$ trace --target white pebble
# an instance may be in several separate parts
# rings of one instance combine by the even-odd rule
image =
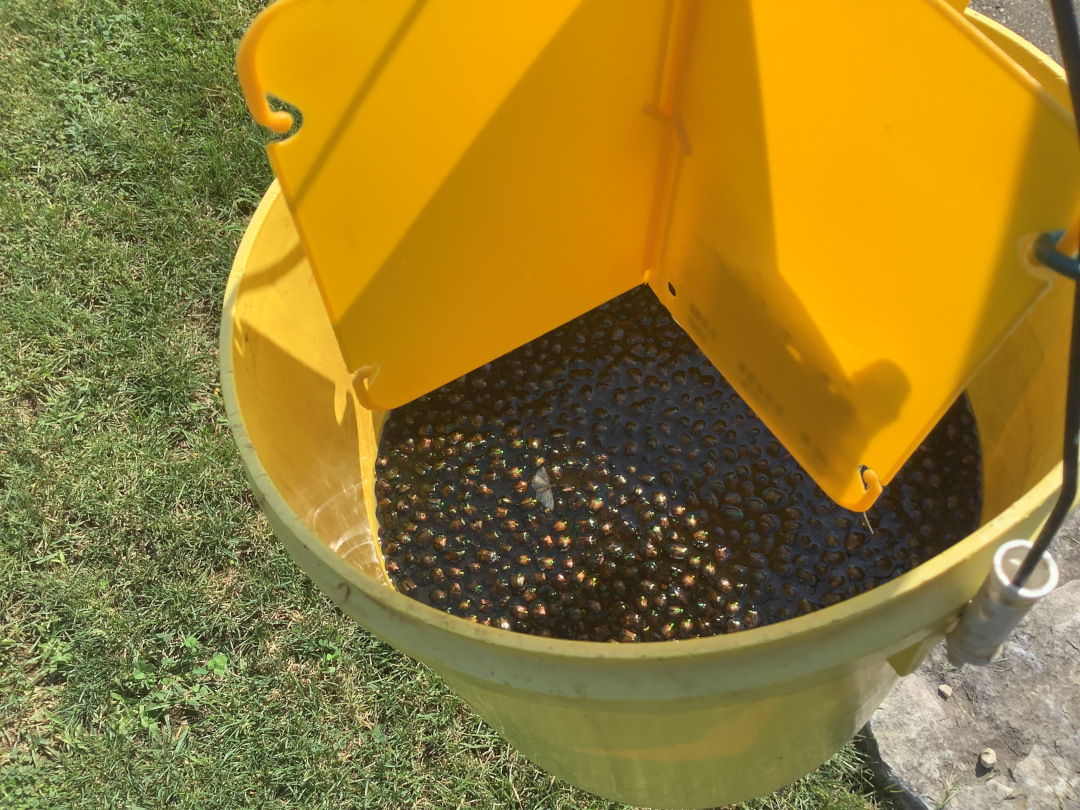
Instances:
[[[952,696],[953,692],[952,687],[947,684],[941,684],[938,689],[938,692],[941,697],[946,700]]]
[[[984,768],[988,770],[994,768],[997,762],[996,753],[993,748],[985,748],[981,753],[979,759],[979,764]]]

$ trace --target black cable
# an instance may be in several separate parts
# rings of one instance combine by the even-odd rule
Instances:
[[[1080,309],[1080,285],[1076,285],[1073,304],[1074,310],[1069,355],[1069,368],[1066,395],[1065,432],[1062,485],[1059,496],[1047,521],[1013,578],[1012,585],[1017,588],[1022,588],[1036,567],[1070,511],[1078,489],[1078,460],[1080,456],[1080,369],[1074,359],[1080,358],[1080,318],[1075,316]]]
[[[1021,589],[1037,566],[1050,543],[1059,530],[1070,510],[1077,494],[1078,468],[1080,461],[1080,369],[1077,362],[1080,357],[1080,284],[1076,284],[1074,295],[1072,329],[1068,362],[1069,364],[1066,395],[1062,485],[1058,498],[1044,527],[1013,578],[1012,585]],[[1078,134],[1080,138],[1080,32],[1073,0],[1050,0],[1056,30],[1068,84]]]

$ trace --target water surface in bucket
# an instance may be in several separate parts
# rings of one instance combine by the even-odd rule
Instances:
[[[975,421],[965,396],[959,399],[866,515],[845,510],[829,500],[700,351],[647,287],[639,287],[387,416],[376,463],[379,534],[389,576],[400,591],[445,612],[510,630],[569,639],[643,641],[707,636],[771,623],[837,603],[908,571],[975,530],[981,506],[981,462]]]

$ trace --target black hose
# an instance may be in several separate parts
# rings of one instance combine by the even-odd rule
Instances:
[[[1075,317],[1080,308],[1080,285],[1076,285],[1073,304],[1074,310],[1070,347],[1068,377],[1067,382],[1062,484],[1059,496],[1041,532],[1012,579],[1012,586],[1022,588],[1036,567],[1070,511],[1076,496],[1078,485],[1078,459],[1080,455],[1080,371],[1075,359],[1080,357],[1080,318]]]

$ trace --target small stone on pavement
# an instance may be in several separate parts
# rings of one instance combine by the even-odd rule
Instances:
[[[952,696],[953,692],[952,687],[947,684],[941,684],[938,688],[938,692],[941,697],[946,700]]]
[[[993,748],[985,748],[981,753],[979,759],[979,764],[985,769],[989,770],[995,767],[997,761],[996,754]]]

